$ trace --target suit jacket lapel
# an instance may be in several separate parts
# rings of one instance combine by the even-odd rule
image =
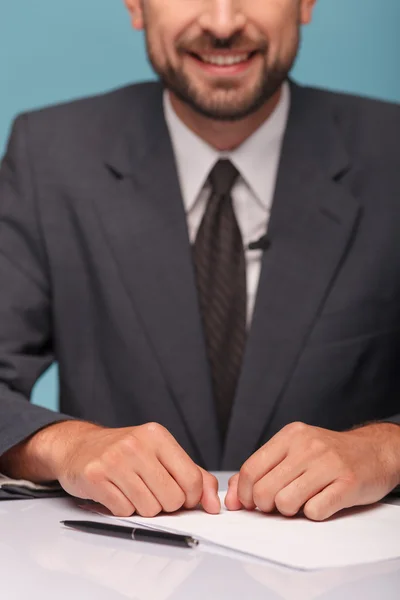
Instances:
[[[292,85],[292,105],[283,149],[269,228],[271,247],[264,256],[257,299],[242,372],[223,457],[222,469],[237,469],[253,452],[272,419],[277,402],[283,397],[287,384],[313,325],[319,313],[351,241],[358,221],[359,209],[357,201],[340,183],[340,178],[349,169],[349,161],[336,128],[331,108],[325,105],[322,95],[315,100],[316,93]]]
[[[134,114],[133,123],[124,122],[125,134],[119,136],[106,163],[111,172],[110,187],[95,201],[102,225],[119,268],[122,280],[140,317],[168,386],[199,456],[199,462],[210,469],[218,467],[221,452],[199,311],[186,221],[172,148],[162,109],[162,90],[159,84],[144,86],[129,112]]]

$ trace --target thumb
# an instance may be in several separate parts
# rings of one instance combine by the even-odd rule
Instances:
[[[216,477],[204,470],[205,469],[200,468],[203,478],[203,491],[201,499],[201,504],[203,508],[207,513],[214,514],[219,514],[221,509],[221,503],[218,494],[218,481]]]
[[[242,509],[243,507],[241,503],[238,498],[238,491],[239,473],[230,478],[229,483],[228,491],[225,500],[225,504],[229,511],[236,511]]]

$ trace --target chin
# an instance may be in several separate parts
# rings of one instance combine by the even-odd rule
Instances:
[[[237,91],[233,91],[228,94],[212,94],[211,92],[206,95],[197,95],[196,100],[192,105],[197,107],[198,112],[219,120],[239,120],[256,111],[259,107],[255,94],[241,94]]]

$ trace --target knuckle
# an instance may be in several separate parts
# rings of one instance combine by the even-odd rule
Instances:
[[[290,461],[286,461],[277,467],[276,468],[276,481],[287,481],[285,480],[291,481],[296,478],[295,476],[297,471],[297,467],[295,462]]]
[[[261,484],[256,484],[253,489],[253,500],[255,505],[262,510],[265,499],[265,495],[266,497],[264,486],[259,485]]]
[[[212,474],[207,474],[207,477],[209,481],[211,486],[217,489],[219,484],[218,485],[218,481],[217,477]]]
[[[294,516],[299,512],[299,507],[291,495],[286,494],[283,490],[276,495],[275,500],[275,504],[278,511],[285,516]]]
[[[269,512],[273,510],[274,506],[274,501],[266,486],[260,483],[256,483],[253,489],[253,501],[257,508],[264,512]]]
[[[123,438],[119,442],[119,446],[124,454],[139,454],[142,449],[142,443],[138,437],[134,434]]]
[[[82,472],[83,479],[90,483],[95,485],[100,483],[105,479],[104,469],[100,461],[92,462],[87,463]]]
[[[246,482],[252,483],[254,478],[254,474],[251,462],[251,460],[249,460],[245,463],[244,463],[240,470],[239,475],[239,479],[241,479]]]
[[[342,473],[340,477],[340,480],[349,488],[357,488],[359,484],[359,482],[357,476],[353,470],[349,469],[345,469]]]
[[[127,503],[117,501],[115,502],[110,503],[109,509],[110,509],[114,516],[121,517],[130,517],[134,513],[134,509],[133,506]]]
[[[344,472],[347,468],[345,463],[339,454],[334,450],[330,450],[326,452],[326,459],[327,463],[333,474],[337,475]]]
[[[331,447],[326,450],[326,457],[333,466],[342,466],[343,468],[343,463],[341,458],[338,453],[334,448]]]
[[[154,436],[158,436],[166,434],[166,430],[163,426],[156,422],[149,422],[151,423],[147,423],[144,427],[147,434]]]
[[[318,522],[322,521],[326,518],[326,514],[323,510],[322,507],[320,507],[314,504],[306,504],[303,511],[305,516],[310,520]]]
[[[307,431],[308,427],[307,425],[302,422],[297,421],[289,424],[284,427],[283,429],[287,434],[292,435],[296,435],[303,434]]]
[[[190,472],[186,475],[184,484],[185,490],[188,493],[200,494],[203,486],[203,477],[201,472],[199,468],[195,468],[190,470]]]
[[[319,455],[324,453],[328,450],[328,446],[325,441],[319,438],[314,438],[312,439],[311,439],[308,446],[309,446],[309,450],[314,454],[315,454]]]
[[[184,492],[180,490],[181,491],[174,493],[173,497],[169,498],[163,503],[163,507],[164,511],[168,513],[172,513],[177,511],[182,508],[185,502],[185,497]]]
[[[104,452],[102,456],[102,462],[107,466],[112,468],[113,467],[119,462],[119,453],[117,449],[118,448],[110,447],[112,448],[107,448]]]
[[[343,505],[343,494],[340,492],[332,492],[327,499],[326,503],[326,507],[330,510],[336,507],[338,511]]]
[[[200,496],[196,497],[191,497],[185,499],[184,506],[185,508],[190,510],[194,508],[196,508],[200,501]]]
[[[139,515],[143,517],[148,518],[152,518],[156,516],[162,511],[162,507],[158,504],[152,503],[140,509]]]

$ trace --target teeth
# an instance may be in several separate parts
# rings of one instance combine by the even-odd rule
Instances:
[[[220,66],[229,66],[233,65],[238,64],[247,60],[248,60],[249,56],[248,54],[244,54],[235,56],[217,55],[202,55],[201,57],[202,61],[207,63],[214,64]]]

